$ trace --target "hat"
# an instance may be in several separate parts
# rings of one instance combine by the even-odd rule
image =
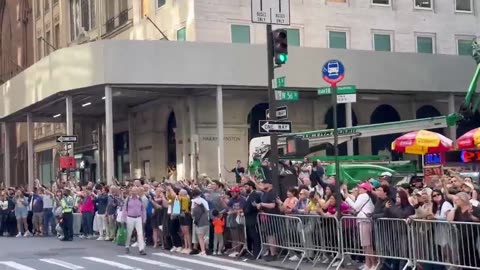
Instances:
[[[462,184],[468,187],[472,190],[474,190],[474,185],[470,182],[465,182]]]
[[[241,191],[239,187],[232,187],[230,190],[230,192],[236,193],[240,193],[240,191]]]
[[[254,182],[253,181],[249,181],[245,183],[244,186],[248,185],[249,186],[253,189],[256,189],[256,186]]]
[[[370,179],[369,182],[373,187],[374,188],[379,188],[381,186],[380,182],[376,179]]]
[[[365,182],[365,183],[360,184],[359,183],[358,188],[366,189],[364,190],[371,192],[372,190],[372,185],[370,183]]]
[[[381,173],[380,177],[392,177],[393,176],[392,173],[388,172],[384,172],[382,173]]]

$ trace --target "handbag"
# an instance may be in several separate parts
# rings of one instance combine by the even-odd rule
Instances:
[[[126,242],[126,240],[127,232],[125,226],[120,226],[117,231],[116,240],[117,245],[122,246],[124,246]]]
[[[176,198],[173,204],[172,213],[172,215],[180,215],[181,210],[180,201],[178,198]]]

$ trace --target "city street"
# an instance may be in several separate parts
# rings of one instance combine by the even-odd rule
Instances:
[[[0,244],[3,250],[0,255],[0,270],[53,270],[68,269],[75,270],[79,269],[104,270],[114,269],[137,270],[163,269],[184,270],[204,270],[211,269],[234,270],[270,270],[277,269],[240,261],[234,261],[224,258],[209,256],[202,257],[177,254],[155,250],[147,249],[148,256],[139,256],[136,249],[132,248],[129,255],[125,255],[124,248],[111,243],[92,240],[80,240],[76,238],[74,242],[61,242],[53,238],[5,238],[0,238]]]

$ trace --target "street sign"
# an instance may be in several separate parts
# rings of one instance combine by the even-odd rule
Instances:
[[[286,81],[286,77],[284,76],[277,78],[272,81],[272,87],[275,89],[280,88],[284,88],[285,86]]]
[[[343,95],[356,94],[356,86],[352,85],[348,85],[346,86],[337,86],[337,95]],[[317,89],[317,94],[320,95],[330,95],[331,93],[331,87],[323,87]]]
[[[61,136],[57,136],[56,139],[57,143],[76,143],[78,141],[78,137],[75,135],[69,136],[63,135]]]
[[[299,97],[298,91],[292,90],[275,90],[275,100],[286,101],[298,101]]]
[[[277,107],[276,112],[276,116],[278,120],[288,119],[288,110],[287,106],[280,106],[282,107]],[[270,119],[269,109],[266,109],[266,118],[269,119]]]
[[[74,157],[67,156],[63,156],[61,157],[60,158],[60,168],[63,169],[69,169],[76,168],[76,162]]]
[[[345,103],[355,103],[356,101],[356,94],[349,94],[345,95],[337,95],[337,102],[338,104]]]
[[[270,134],[275,133],[280,134],[287,133],[291,133],[292,129],[291,128],[291,121],[280,121],[264,120],[260,120],[259,123],[259,133],[264,134]]]
[[[342,63],[338,60],[328,60],[324,65],[322,71],[323,78],[324,80],[332,85],[336,85],[339,82],[344,79],[345,69]]]
[[[290,0],[251,0],[251,19],[253,23],[273,24],[278,25],[290,25]]]

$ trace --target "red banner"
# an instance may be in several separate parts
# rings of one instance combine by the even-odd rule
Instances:
[[[424,176],[424,180],[426,185],[427,185],[431,182],[432,178],[437,178],[437,181],[442,175],[443,177],[443,166],[441,165],[437,165],[439,166],[428,166],[423,168]]]
[[[76,168],[76,162],[74,157],[64,156],[66,157],[60,157],[60,168],[63,169],[69,169]]]

